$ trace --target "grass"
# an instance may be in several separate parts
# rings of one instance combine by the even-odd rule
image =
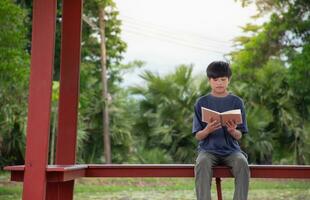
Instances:
[[[77,183],[75,191],[75,199],[80,200],[92,199],[96,200],[107,199],[112,200],[155,199],[153,200],[172,199],[174,200],[179,199],[190,200],[195,199],[194,184],[194,180],[189,178],[184,178],[180,179],[172,178],[134,179],[122,179],[94,179],[92,180],[82,179]],[[303,200],[310,199],[310,181],[283,180],[257,179],[252,179],[250,185],[249,200],[273,200],[277,199],[282,200]],[[223,179],[222,183],[223,195],[223,199],[232,199],[234,187],[233,179]],[[213,184],[212,193],[213,199],[217,199],[216,196],[215,184]]]
[[[101,178],[84,178],[76,181],[74,197],[75,200],[145,200],[149,199],[156,200],[195,200],[194,183],[194,178],[135,178]],[[251,179],[249,195],[249,200],[303,200],[310,199],[310,181],[300,180],[284,180],[262,179]],[[10,175],[6,174],[0,174],[0,199],[16,200],[21,199],[22,183],[12,183],[8,181]],[[233,179],[222,179],[223,200],[232,199],[234,187]],[[213,181],[212,188],[212,198],[217,200],[216,195],[215,185]]]

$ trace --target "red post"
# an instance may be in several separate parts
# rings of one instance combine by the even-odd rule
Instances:
[[[53,70],[54,54],[55,32],[56,10],[56,0],[33,0],[32,44],[31,55],[31,68],[28,105],[28,112],[27,133],[26,144],[25,167],[23,194],[23,200],[45,200],[46,174],[46,168],[48,161],[48,152],[50,128],[50,119],[51,97]]]
[[[58,130],[56,150],[56,164],[64,165],[75,164],[76,153],[78,110],[79,85],[80,63],[81,36],[82,14],[82,8],[83,0],[63,0],[62,21],[62,38],[61,55],[60,78],[60,91],[58,125]],[[47,193],[47,199],[68,200],[73,199],[74,180],[71,181],[58,183],[48,183]],[[58,193],[57,197],[54,196]]]
[[[221,178],[217,177],[216,178],[216,184],[217,192],[218,200],[222,200],[222,196],[221,185]]]
[[[56,155],[56,164],[75,164],[76,152],[77,125],[78,115],[79,82],[80,66],[81,33],[82,17],[82,0],[63,0],[62,29],[61,65],[60,70],[60,94],[59,105],[58,128]]]

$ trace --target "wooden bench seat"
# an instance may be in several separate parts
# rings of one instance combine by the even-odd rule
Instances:
[[[46,174],[48,183],[49,182],[63,182],[76,179],[76,178],[85,177],[86,171],[88,167],[88,165],[48,165],[46,169]],[[22,182],[24,177],[24,172],[25,166],[23,165],[20,165],[16,166],[8,166],[4,168],[4,170],[11,171],[11,181],[17,181]]]
[[[49,165],[46,169],[48,181],[52,182],[73,180],[73,179],[81,177],[194,177],[194,165],[190,164],[88,164],[86,165]],[[304,179],[310,179],[310,166],[284,165],[250,165],[251,178],[281,178]],[[10,166],[3,168],[6,170],[11,172],[11,181],[23,181],[24,169],[23,164],[18,166]],[[226,177],[232,177],[229,167],[223,166],[216,166],[213,170],[213,177],[219,178]]]

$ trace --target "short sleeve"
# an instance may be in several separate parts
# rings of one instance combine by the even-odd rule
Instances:
[[[194,107],[194,114],[193,119],[192,130],[192,134],[194,135],[199,131],[203,130],[204,126],[205,123],[202,122],[201,117],[201,106],[200,108],[199,103],[196,103]]]
[[[248,129],[247,124],[246,115],[245,108],[244,104],[242,100],[241,99],[238,106],[241,111],[242,117],[242,119],[243,123],[238,125],[237,128],[239,130],[244,134],[248,133]]]

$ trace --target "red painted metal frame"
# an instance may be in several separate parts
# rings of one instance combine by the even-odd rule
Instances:
[[[31,58],[31,73],[30,78],[29,101],[25,167],[18,167],[13,169],[12,178],[21,180],[24,179],[23,196],[24,200],[54,199],[61,200],[73,199],[73,195],[74,179],[85,175],[85,169],[73,170],[67,170],[64,168],[60,171],[54,171],[60,167],[46,169],[48,162],[48,149],[50,129],[51,92],[53,72],[56,16],[57,0],[33,0],[33,7],[32,47]],[[75,164],[77,121],[77,114],[79,87],[79,77],[82,11],[82,0],[63,0],[62,31],[61,74],[60,89],[59,117],[58,136],[56,156],[56,164]],[[20,176],[25,172],[23,179]],[[54,184],[49,181],[56,181]]]
[[[76,178],[85,177],[87,166],[88,165],[73,165],[69,166],[55,165],[50,165],[52,166],[48,166],[46,170],[47,172],[47,178],[48,182],[62,182],[75,180]]]
[[[251,177],[260,178],[282,178],[287,179],[285,178],[302,179],[310,179],[310,166],[308,165],[253,165],[255,166],[250,166],[251,172]]]
[[[60,79],[60,93],[59,106],[58,129],[56,155],[56,164],[68,165],[75,164],[76,152],[77,125],[79,89],[80,59],[81,40],[82,14],[82,0],[63,0],[62,23],[62,41],[61,56]]]
[[[194,177],[194,165],[190,164],[145,164],[141,165],[137,164],[110,164],[112,165],[105,164],[103,165],[89,164],[86,174],[86,177]],[[233,177],[228,167],[220,166],[216,166],[213,171],[213,177]]]
[[[194,165],[189,164],[175,165],[119,165],[113,164],[111,165],[88,165],[88,168],[86,172],[86,177],[194,177]],[[251,175],[252,178],[283,178],[306,179],[310,179],[310,166],[283,165],[250,165]],[[222,166],[218,166],[213,169],[213,177],[233,177],[230,171],[229,167]]]
[[[76,153],[77,126],[79,87],[80,61],[81,41],[82,17],[83,0],[63,0],[62,19],[62,30],[61,53],[60,80],[60,93],[59,106],[58,129],[55,164],[60,165],[68,165],[75,164]],[[65,183],[61,182],[54,183],[48,182],[47,185],[47,199],[60,200],[69,200],[73,199],[74,183],[74,176],[83,176],[86,170],[70,170],[63,173],[61,173],[62,177],[59,177],[60,172],[51,171],[47,173],[49,181],[53,180],[54,181],[66,179],[71,180]]]
[[[217,177],[214,179],[216,180],[216,184],[217,192],[218,200],[222,200],[222,196],[221,183],[221,178]]]
[[[77,178],[84,177],[85,177],[88,166],[86,165],[48,165],[46,169],[46,178],[47,182],[64,182],[73,180]],[[22,182],[24,178],[24,173],[25,167],[24,165],[21,165],[17,166],[9,166],[4,168],[4,170],[12,171],[11,172],[11,180],[13,181],[17,181]]]
[[[56,176],[63,177],[63,178],[59,178],[59,181],[73,180],[73,178],[65,178],[66,177],[70,177],[74,170],[78,175],[75,177],[194,177],[194,165],[190,164],[171,165],[167,164],[163,165],[135,164],[89,164],[87,165],[49,165],[46,169],[47,177],[53,177],[49,174],[60,174]],[[310,166],[281,165],[250,165],[251,178],[263,178],[306,179],[310,179]],[[9,166],[4,169],[12,172],[11,181],[23,181],[23,176],[24,166]],[[218,166],[213,168],[213,177],[218,178],[226,178],[233,177],[229,167],[223,166]],[[48,181],[53,181],[53,179],[48,179]]]
[[[160,165],[152,164],[154,165],[147,164],[143,165],[129,164],[107,164],[101,165],[93,164],[89,165],[86,173],[86,177],[193,177],[194,175],[193,169],[193,165],[185,165],[187,164],[179,165],[170,165],[168,164],[164,165]]]
[[[45,199],[46,175],[46,168],[48,161],[48,154],[50,127],[51,94],[53,71],[55,34],[56,12],[56,0],[51,0],[47,1],[43,0],[33,0],[33,14],[31,58],[31,67],[29,95],[28,118],[26,144],[25,165],[26,167],[24,180],[23,195],[23,200],[40,200]]]

